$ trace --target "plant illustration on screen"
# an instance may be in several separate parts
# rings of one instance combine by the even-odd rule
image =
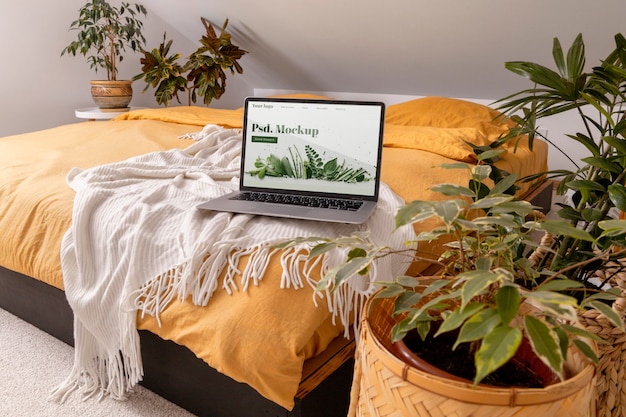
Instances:
[[[264,159],[258,156],[254,164],[256,169],[247,172],[252,176],[257,176],[260,180],[267,176],[274,177],[286,177],[300,179],[314,179],[339,182],[353,183],[370,181],[373,177],[367,170],[361,167],[353,168],[346,165],[345,161],[339,164],[336,157],[325,162],[315,149],[308,145],[305,145],[305,153],[306,157],[303,158],[301,154],[295,146],[288,148],[289,156],[279,157],[273,154]]]

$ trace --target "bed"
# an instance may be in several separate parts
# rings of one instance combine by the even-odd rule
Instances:
[[[262,282],[243,291],[215,291],[205,307],[187,301],[173,300],[157,317],[137,314],[136,325],[140,336],[144,375],[141,384],[197,415],[204,416],[345,416],[348,408],[354,341],[349,336],[351,315],[339,321],[337,311],[326,307],[328,301],[315,296],[310,285],[281,289],[281,276],[287,275],[281,262],[273,260],[265,267]],[[0,250],[0,306],[70,344],[74,344],[73,313],[66,298],[59,254],[64,233],[71,225],[75,192],[67,185],[66,178],[73,167],[89,168],[127,160],[141,155],[188,148],[196,142],[193,136],[209,125],[233,133],[242,126],[242,110],[191,107],[135,110],[107,122],[84,122],[0,139],[0,164],[2,171],[0,190],[0,235],[4,237]],[[489,144],[508,128],[494,120],[497,113],[488,107],[466,101],[439,97],[426,97],[387,106],[381,180],[403,201],[440,198],[429,190],[430,185],[446,182],[467,183],[467,173],[462,170],[442,170],[439,165],[453,161],[475,162],[473,151],[466,141],[479,145]],[[547,146],[542,142],[536,142],[532,151],[522,142],[517,150],[507,149],[498,166],[522,176],[547,170]],[[546,185],[520,184],[518,195],[544,206],[550,203]],[[427,273],[428,263],[414,263],[401,266],[411,274]],[[440,250],[435,246],[419,245],[419,256],[435,257]],[[240,271],[251,259],[245,255],[238,259]],[[364,291],[350,302],[359,305],[368,293]],[[391,217],[394,206],[384,206]]]

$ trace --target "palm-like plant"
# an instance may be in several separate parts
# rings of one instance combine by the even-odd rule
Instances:
[[[585,71],[585,49],[582,35],[578,35],[565,55],[558,39],[554,39],[553,54],[556,71],[542,65],[530,62],[506,62],[505,68],[530,80],[534,86],[506,97],[498,101],[500,109],[510,116],[518,124],[500,142],[520,139],[521,135],[528,135],[531,146],[536,134],[538,122],[542,119],[565,112],[576,112],[580,117],[584,127],[582,131],[568,134],[567,138],[583,145],[589,151],[589,155],[576,164],[576,170],[558,170],[537,174],[561,178],[558,193],[572,192],[572,205],[561,205],[558,215],[579,231],[576,235],[567,236],[561,227],[547,222],[543,225],[555,234],[552,252],[547,253],[540,265],[554,271],[560,271],[567,276],[584,282],[590,286],[599,286],[592,280],[596,270],[603,267],[607,259],[619,259],[625,256],[626,236],[618,223],[614,223],[615,229],[613,233],[604,233],[599,227],[599,222],[610,220],[615,208],[626,212],[626,120],[624,116],[626,92],[626,39],[618,33],[615,37],[616,47],[601,63],[589,72]]]
[[[238,61],[247,52],[232,43],[230,34],[225,31],[228,24],[227,18],[218,37],[213,27],[206,19],[202,18],[206,33],[200,40],[200,45],[197,50],[190,55],[185,63],[181,65],[177,62],[182,56],[178,53],[170,55],[172,40],[166,41],[166,33],[160,46],[149,51],[143,50],[144,57],[140,61],[142,65],[142,73],[135,76],[133,80],[143,79],[147,83],[144,92],[150,87],[156,88],[155,97],[158,104],[168,106],[174,98],[181,103],[177,93],[187,91],[188,105],[195,103],[200,96],[205,105],[209,105],[213,99],[219,99],[225,91],[226,85],[226,75],[225,70],[230,70],[231,74],[242,73],[243,69]]]

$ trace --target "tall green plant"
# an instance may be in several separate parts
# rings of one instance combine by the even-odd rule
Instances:
[[[429,219],[437,219],[439,226],[417,235],[415,242],[442,240],[446,249],[437,262],[441,269],[440,278],[427,286],[417,277],[401,276],[392,281],[377,283],[384,288],[378,296],[395,299],[394,315],[405,315],[392,331],[392,341],[400,340],[413,328],[425,339],[433,322],[441,325],[435,336],[458,329],[456,344],[468,342],[474,345],[475,384],[511,359],[520,347],[523,337],[527,338],[538,357],[563,378],[563,365],[572,346],[576,346],[593,361],[597,360],[589,341],[599,339],[576,326],[578,309],[597,308],[618,326],[623,326],[620,317],[606,305],[604,301],[616,299],[613,292],[585,292],[582,283],[542,269],[530,257],[538,249],[549,250],[535,241],[534,232],[543,230],[544,221],[533,215],[534,207],[528,202],[518,200],[507,192],[517,179],[515,175],[508,175],[491,187],[492,166],[484,164],[469,167],[465,162],[443,166],[450,169],[468,169],[471,173],[468,185],[444,184],[434,186],[433,190],[444,195],[446,199],[439,201],[411,201],[398,211],[395,222],[398,227],[420,223]],[[358,232],[351,236],[329,239],[318,237],[294,239],[277,247],[311,244],[310,257],[316,257],[339,248],[347,253],[347,261],[331,269],[319,281],[318,290],[338,289],[348,281],[368,273],[373,262],[380,258],[397,252],[387,247],[373,245],[367,239],[367,233]],[[601,221],[599,227],[604,230],[598,239],[611,234],[613,225]],[[578,231],[564,226],[567,236],[576,237]],[[478,156],[479,160],[492,156],[496,150]],[[621,232],[626,231],[626,224],[621,224]],[[572,295],[581,292],[580,298]]]
[[[615,49],[597,66],[585,72],[586,59],[583,38],[580,33],[565,54],[558,39],[554,39],[552,53],[556,70],[533,62],[517,61],[504,63],[507,69],[530,80],[534,86],[498,100],[499,108],[518,124],[501,142],[516,140],[527,134],[532,145],[540,120],[565,112],[577,112],[584,127],[582,131],[567,134],[566,138],[584,146],[590,154],[579,161],[572,161],[577,167],[573,170],[556,170],[538,174],[561,179],[558,190],[561,195],[569,191],[573,194],[573,205],[562,205],[558,213],[560,217],[569,221],[571,226],[581,231],[579,235],[567,236],[562,228],[546,223],[545,227],[557,235],[553,247],[554,255],[546,256],[542,261],[542,266],[592,285],[591,279],[608,258],[621,258],[625,256],[626,236],[618,227],[613,233],[607,234],[599,227],[600,223],[611,218],[610,214],[615,208],[626,212],[626,120],[623,115],[626,89],[626,39],[620,34],[615,35]]]
[[[145,8],[142,4],[121,2],[120,7],[111,6],[106,0],[91,0],[79,9],[79,18],[71,23],[70,31],[78,31],[77,38],[62,50],[61,57],[66,53],[74,56],[79,53],[86,57],[92,69],[96,71],[100,68],[107,70],[107,80],[116,80],[118,62],[122,62],[127,47],[136,52],[146,42],[142,33],[143,23],[140,16],[148,14]]]
[[[170,54],[172,40],[166,40],[166,33],[160,46],[149,51],[143,50],[144,57],[141,58],[142,72],[133,77],[133,80],[144,79],[146,84],[144,92],[150,87],[155,88],[155,98],[158,104],[168,106],[174,98],[180,103],[178,93],[187,91],[187,104],[196,103],[198,98],[202,98],[203,103],[208,106],[213,99],[219,99],[225,91],[226,85],[226,75],[225,70],[230,70],[231,74],[237,73],[241,74],[243,70],[238,61],[247,52],[232,43],[231,36],[226,30],[228,18],[224,23],[218,37],[212,25],[206,19],[200,18],[207,32],[200,40],[200,45],[196,51],[192,53],[182,65],[178,62],[181,57],[179,53]]]

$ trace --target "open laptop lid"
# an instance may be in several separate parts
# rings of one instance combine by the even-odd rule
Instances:
[[[379,190],[385,105],[380,102],[374,102],[250,97],[245,100],[243,129],[242,170],[240,177],[240,188],[244,191],[260,191],[290,193],[359,199],[377,202]]]

